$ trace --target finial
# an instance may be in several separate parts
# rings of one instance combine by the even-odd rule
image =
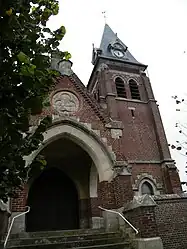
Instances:
[[[106,19],[107,19],[106,15],[106,11],[103,11],[102,13],[104,17],[105,23],[106,25]]]

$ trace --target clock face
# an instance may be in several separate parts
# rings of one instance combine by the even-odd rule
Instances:
[[[124,54],[121,50],[115,49],[113,51],[114,56],[118,57],[119,58],[125,57],[124,56]]]

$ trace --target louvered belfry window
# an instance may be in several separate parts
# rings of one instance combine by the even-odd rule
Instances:
[[[117,77],[115,80],[117,95],[117,96],[122,98],[126,98],[126,92],[124,82],[120,77]]]
[[[131,79],[129,82],[129,85],[131,94],[131,98],[134,99],[141,100],[140,95],[139,88],[136,82],[137,81],[135,81]]]

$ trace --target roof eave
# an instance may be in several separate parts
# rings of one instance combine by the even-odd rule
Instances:
[[[114,61],[126,64],[135,65],[139,67],[141,67],[144,69],[142,70],[146,70],[148,66],[148,65],[143,64],[138,62],[139,61],[135,62],[128,60],[124,61],[126,60],[121,60],[116,58],[104,56],[101,55],[97,57],[95,65],[96,63],[97,65],[97,61],[100,59],[98,58],[107,59]]]

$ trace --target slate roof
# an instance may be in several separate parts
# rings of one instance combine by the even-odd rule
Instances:
[[[100,56],[105,58],[118,60],[120,61],[124,61],[124,62],[138,65],[146,67],[145,65],[137,61],[130,52],[127,47],[117,36],[109,26],[108,24],[105,24],[104,30],[100,46],[100,50],[102,50],[102,52]],[[121,44],[124,48],[127,48],[125,55],[123,58],[118,58],[113,55],[109,49],[109,44],[113,44],[114,43],[117,42]]]

